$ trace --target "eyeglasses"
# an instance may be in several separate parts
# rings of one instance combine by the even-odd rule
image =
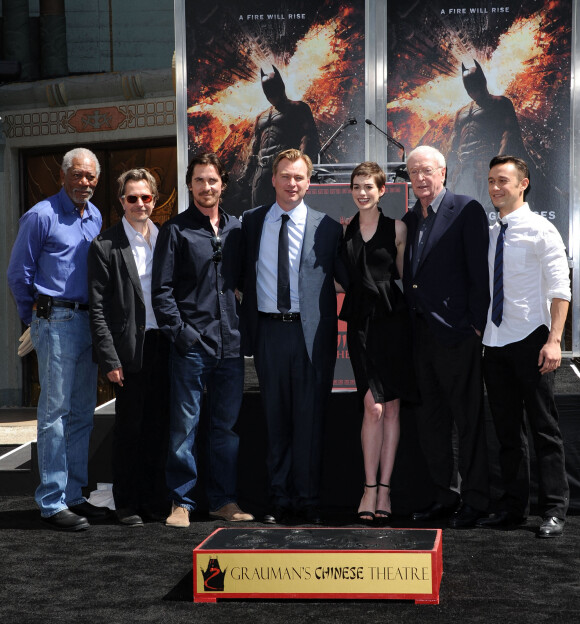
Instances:
[[[416,177],[422,175],[425,177],[430,177],[438,170],[444,168],[440,166],[440,167],[433,168],[429,167],[421,169],[412,169],[408,171],[410,177]]]
[[[222,260],[222,242],[220,236],[214,235],[210,240],[213,250],[212,260],[216,264]]]
[[[135,204],[140,198],[144,204],[152,201],[153,197],[151,194],[144,194],[142,195],[124,195],[123,194],[122,199],[126,199],[127,202],[131,204]]]

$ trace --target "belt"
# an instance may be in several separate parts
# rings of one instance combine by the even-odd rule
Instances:
[[[76,309],[88,311],[89,309],[89,305],[71,301],[54,298],[52,298],[52,305],[55,307],[60,307],[72,309]]]
[[[262,317],[267,318],[274,320],[279,320],[285,322],[294,322],[300,320],[300,313],[295,312],[281,313],[273,313],[263,312],[259,311],[259,315]]]

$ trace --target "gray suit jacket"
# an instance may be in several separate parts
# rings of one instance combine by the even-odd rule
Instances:
[[[141,285],[131,247],[124,230],[123,223],[119,222],[95,238],[90,247],[88,257],[89,298],[90,302],[90,322],[94,353],[103,373],[107,373],[121,366],[128,372],[138,372],[142,366],[143,347],[146,322],[146,309]]]
[[[340,224],[325,214],[307,207],[307,217],[301,256],[299,275],[299,291],[301,322],[308,355],[321,380],[327,381],[332,379],[336,357],[337,335],[337,306],[334,279],[345,286],[346,272],[340,256],[340,249],[342,241],[342,228]],[[243,246],[242,321],[242,343],[245,356],[254,354],[258,322],[258,308],[256,282],[259,251],[264,219],[271,206],[265,205],[245,212],[242,218]]]

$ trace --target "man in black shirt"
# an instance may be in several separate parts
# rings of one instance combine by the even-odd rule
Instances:
[[[188,209],[170,220],[160,231],[155,251],[152,282],[152,301],[158,325],[171,342],[170,365],[171,392],[170,405],[170,436],[166,478],[172,501],[172,511],[166,522],[167,527],[189,527],[189,512],[195,508],[192,491],[197,481],[197,468],[195,447],[204,387],[207,391],[207,472],[205,477],[211,517],[231,521],[251,521],[254,517],[241,511],[236,502],[238,436],[233,430],[237,420],[243,394],[244,360],[240,353],[240,336],[238,324],[238,304],[235,293],[240,267],[241,223],[220,209],[219,203],[229,177],[216,154],[203,154],[192,158],[186,174],[186,182],[193,199]]]

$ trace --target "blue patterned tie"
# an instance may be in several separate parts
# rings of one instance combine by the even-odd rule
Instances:
[[[281,216],[282,221],[279,233],[278,252],[278,263],[277,294],[277,306],[279,311],[283,314],[289,312],[291,305],[290,289],[289,266],[289,254],[288,225],[289,215],[285,214]]]
[[[500,230],[496,244],[494,268],[494,280],[492,306],[492,321],[498,328],[502,321],[504,296],[503,289],[503,254],[505,234],[508,224],[500,223]]]

